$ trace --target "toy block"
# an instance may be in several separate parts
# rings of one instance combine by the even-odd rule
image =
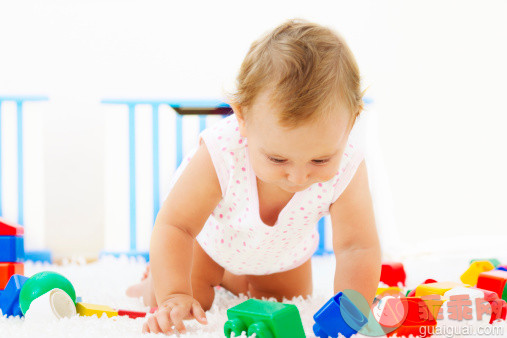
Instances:
[[[507,271],[497,270],[493,270],[480,273],[476,287],[479,288],[484,289],[496,292],[499,298],[501,298],[503,293],[504,288],[507,280]]]
[[[398,296],[400,295],[402,291],[400,288],[401,287],[379,287],[376,292],[376,296],[384,297],[385,296]]]
[[[25,261],[40,262],[46,262],[52,264],[53,262],[51,252],[48,250],[33,250],[25,252]]]
[[[464,283],[470,285],[476,285],[480,273],[483,272],[493,270],[495,269],[494,265],[489,261],[473,261],[470,265],[468,269],[461,275],[460,280]]]
[[[392,331],[387,333],[388,338],[394,335],[400,337],[405,336],[407,337],[411,335],[415,336],[426,337],[431,336],[432,331],[437,323],[435,318],[443,302],[436,299],[434,309],[430,309],[426,300],[416,297],[407,297],[405,298],[393,298],[388,300],[381,317],[380,324],[385,327],[396,328]],[[389,314],[384,315],[385,311]],[[386,322],[386,317],[389,320]]]
[[[498,259],[494,258],[490,258],[488,259],[473,259],[470,261],[470,265],[471,264],[476,261],[488,261],[493,264],[494,267],[498,267],[496,266],[500,265],[500,261]]]
[[[19,236],[0,236],[0,262],[22,262],[24,259],[24,241],[23,237]]]
[[[12,316],[23,316],[19,303],[19,295],[21,290],[28,278],[22,275],[14,274],[9,280],[8,284],[3,291],[0,291],[0,308],[3,315]]]
[[[0,290],[3,290],[7,284],[12,275],[16,274],[20,275],[24,275],[24,263],[2,262],[0,262]]]
[[[479,288],[475,287],[470,287],[470,289],[475,289],[480,291],[483,292],[484,296],[484,299],[489,302],[490,302],[496,299],[500,299],[499,298],[496,292],[489,290]]]
[[[248,299],[248,300],[233,307],[227,310],[227,315],[228,319],[224,325],[224,333],[226,337],[230,337],[232,332],[236,336],[240,336],[244,330],[248,336],[255,334],[259,337],[287,338],[292,337],[296,338],[305,336],[304,330],[298,309],[295,305],[255,299]]]
[[[134,311],[118,309],[117,312],[118,312],[118,316],[128,316],[128,317],[133,319],[137,318],[146,317],[147,313],[145,312]]]
[[[458,287],[468,287],[470,286],[465,284],[454,282],[449,282],[440,282],[424,284],[417,286],[415,293],[415,297],[420,297],[428,295],[438,295],[442,296],[448,291],[453,288]]]
[[[390,286],[398,286],[398,282],[405,286],[406,274],[403,267],[402,263],[390,262],[392,263],[383,263],[382,265],[381,272],[380,281]]]
[[[499,270],[507,271],[507,265],[499,265],[501,266],[497,266],[496,269]]]
[[[491,324],[497,319],[506,320],[507,316],[507,302],[502,299],[498,299],[490,303],[492,308],[492,313],[490,321],[490,325]]]
[[[415,295],[416,289],[412,289],[414,290],[410,290],[410,292],[407,292],[406,297],[415,297]],[[433,279],[427,279],[422,283],[420,285],[424,284],[437,283],[437,281]]]
[[[350,299],[344,293],[340,292],[334,296],[320,309],[313,316],[315,323],[313,327],[314,334],[318,337],[322,338],[326,338],[329,336],[336,337],[340,334],[348,338],[359,331],[367,322],[368,320]]]
[[[20,293],[19,298],[20,306],[24,315],[28,309],[32,301],[55,288],[60,289],[67,293],[73,302],[76,303],[76,297],[75,290],[71,282],[64,276],[58,273],[50,271],[44,271],[35,274],[26,281]]]
[[[109,318],[114,316],[118,316],[118,312],[111,308],[111,307],[104,305],[99,305],[80,302],[76,304],[76,308],[77,312],[80,316],[90,316],[97,315],[98,318],[101,318],[103,314],[106,314]]]
[[[0,218],[0,236],[22,236],[24,233],[24,228],[21,226],[14,223],[10,222],[5,219],[1,217]]]
[[[451,296],[462,295],[468,295],[471,299],[480,298],[484,299],[485,297],[483,290],[471,287],[456,287],[451,289],[444,293],[445,294],[441,297],[444,299],[449,300]]]

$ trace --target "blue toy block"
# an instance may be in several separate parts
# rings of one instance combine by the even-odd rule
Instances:
[[[32,251],[29,251],[25,252],[25,261],[42,262],[46,262],[51,264],[52,262],[51,252],[48,250],[36,250]]]
[[[3,315],[12,316],[18,316],[22,317],[23,314],[19,305],[19,296],[21,289],[26,281],[29,278],[21,275],[15,274],[10,278],[8,283],[4,290],[0,292],[0,308]]]
[[[103,251],[99,253],[99,258],[103,257],[104,256],[113,256],[117,258],[121,256],[134,257],[142,257],[147,262],[149,262],[149,252],[147,251],[142,251],[130,250],[132,251],[117,252],[107,251]]]
[[[318,337],[322,338],[333,337],[338,337],[338,333],[339,333],[348,338],[359,331],[368,321],[366,317],[363,314],[345,294],[339,292],[328,301],[313,317],[316,322],[313,327],[314,334]]]
[[[24,252],[24,241],[23,237],[19,236],[0,236],[0,262],[23,262],[25,257]]]

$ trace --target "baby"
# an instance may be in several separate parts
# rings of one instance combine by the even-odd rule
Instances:
[[[279,301],[297,296],[312,296],[311,258],[318,245],[317,221],[323,216],[330,215],[332,222],[333,245],[336,261],[334,292],[350,289],[359,291],[371,305],[379,282],[381,265],[379,244],[363,153],[359,144],[354,142],[353,133],[356,120],[363,108],[359,71],[354,57],[343,39],[331,29],[300,19],[287,21],[253,43],[242,64],[237,80],[237,90],[228,100],[234,113],[201,133],[199,143],[176,172],[174,183],[156,219],[150,243],[150,266],[141,283],[127,289],[127,295],[135,297],[143,296],[146,305],[159,307],[143,326],[143,332],[163,333],[186,332],[183,320],[195,319],[202,324],[207,324],[205,312],[212,307],[215,286],[221,286],[237,295],[242,293],[254,298],[273,297]]]

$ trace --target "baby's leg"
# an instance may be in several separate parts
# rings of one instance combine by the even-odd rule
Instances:
[[[192,265],[191,276],[191,280],[193,296],[201,305],[205,311],[210,309],[214,299],[214,286],[221,284],[224,274],[224,269],[209,257],[205,251],[201,247],[196,240],[194,240]],[[146,306],[155,307],[157,304],[153,286],[153,282],[150,269],[147,269],[148,275],[141,283],[132,286],[127,289],[127,295],[131,297],[143,297],[143,301]]]
[[[293,269],[278,273],[267,275],[247,275],[247,279],[249,283],[249,289],[250,297],[260,299],[264,297],[268,298],[275,297],[277,301],[282,302],[284,297],[290,300],[294,297],[302,296],[305,298],[312,295],[313,291],[311,258],[303,264]]]
[[[237,275],[233,274],[226,270],[225,270],[222,282],[219,284],[224,288],[232,293],[237,296],[243,294],[248,296],[249,286],[248,280],[246,275]]]

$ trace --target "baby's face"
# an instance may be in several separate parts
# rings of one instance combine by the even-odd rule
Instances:
[[[304,190],[315,183],[328,181],[337,173],[342,155],[345,148],[350,130],[348,130],[349,114],[339,111],[326,121],[317,121],[302,125],[292,129],[280,126],[277,121],[278,113],[269,106],[267,93],[262,93],[256,100],[250,111],[247,123],[238,116],[241,135],[247,138],[249,157],[253,169],[257,177],[265,183],[273,184],[287,192],[293,193]]]

